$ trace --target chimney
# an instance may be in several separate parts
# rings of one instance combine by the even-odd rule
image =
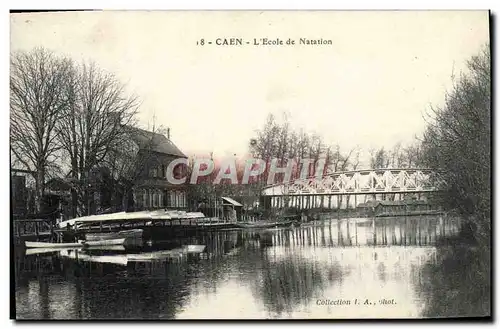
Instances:
[[[167,128],[167,139],[170,140],[170,128]]]

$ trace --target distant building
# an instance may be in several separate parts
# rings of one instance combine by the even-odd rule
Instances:
[[[12,214],[14,218],[23,218],[30,213],[34,211],[35,204],[34,201],[34,190],[29,187],[29,182],[33,183],[33,177],[32,179],[33,172],[27,170],[11,168],[11,204]]]
[[[11,198],[12,214],[14,219],[44,218],[53,219],[59,216],[60,204],[59,196],[51,193],[50,188],[53,185],[46,186],[44,193],[40,201],[40,210],[36,209],[35,199],[34,178],[33,179],[34,172],[26,170],[11,168]],[[54,180],[50,180],[51,185]]]
[[[133,190],[134,208],[137,210],[147,209],[168,208],[182,209],[188,207],[187,192],[186,184],[178,185],[174,185],[168,182],[166,177],[168,165],[175,159],[188,157],[170,140],[169,132],[166,137],[164,134],[133,128],[131,131],[131,139],[135,144],[138,149],[137,157],[144,159],[143,170],[135,180]],[[174,171],[174,176],[179,178],[187,173],[187,169],[177,165]]]
[[[429,214],[433,213],[437,210],[434,205],[425,200],[413,200],[409,200],[389,201],[379,201],[375,209],[375,216],[389,216],[408,215],[425,214]]]
[[[222,214],[223,218],[229,221],[234,222],[238,220],[238,218],[241,218],[242,213],[243,205],[237,201],[229,197],[221,197]]]
[[[426,200],[415,200],[410,199],[406,200],[396,200],[392,201],[388,200],[371,200],[365,203],[358,204],[356,208],[360,216],[375,216],[379,217],[388,216],[401,216],[406,215],[429,214],[435,213],[439,211],[438,207]]]
[[[27,213],[27,194],[26,181],[26,177],[21,175],[11,175],[11,184],[12,188],[11,191],[12,209],[12,213],[16,216],[25,216]]]
[[[374,200],[370,200],[364,203],[361,203],[356,206],[356,210],[357,210],[359,216],[371,216],[374,214],[375,208],[379,203],[379,201]]]

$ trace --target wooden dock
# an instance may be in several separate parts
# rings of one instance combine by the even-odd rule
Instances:
[[[118,231],[133,229],[143,229],[143,239],[153,239],[171,235],[182,235],[194,232],[227,229],[236,229],[237,225],[233,222],[226,222],[210,219],[190,218],[180,218],[178,219],[143,219],[107,221],[92,221],[90,224],[88,221],[83,225],[77,221],[72,225],[68,225],[63,228],[58,228],[54,229],[55,233],[60,235],[62,241],[74,241],[78,239],[84,239],[86,234],[93,233],[120,232]]]

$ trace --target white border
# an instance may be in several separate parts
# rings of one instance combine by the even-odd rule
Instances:
[[[287,0],[280,1],[276,0],[260,0],[250,1],[246,0],[234,1],[202,1],[204,0],[164,1],[145,0],[137,1],[125,0],[121,1],[117,0],[91,0],[79,2],[75,1],[68,2],[52,0],[41,3],[34,1],[11,1],[10,9],[54,9],[58,8],[71,9],[116,9],[139,10],[160,10],[164,9],[177,10],[227,10],[231,9],[248,10],[268,10],[272,9],[283,10],[325,10],[329,9],[342,10],[414,10],[441,9],[445,10],[454,9],[491,9],[494,2],[489,0],[461,1],[448,2],[428,0],[399,2],[397,1],[374,1],[354,0],[341,2],[337,1],[311,0],[307,1]]]

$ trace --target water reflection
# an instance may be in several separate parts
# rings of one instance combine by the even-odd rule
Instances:
[[[442,256],[433,245],[438,237],[456,234],[459,224],[456,220],[433,217],[420,218],[392,218],[372,220],[357,219],[311,223],[304,227],[289,229],[214,232],[157,244],[140,250],[91,251],[68,251],[16,256],[16,298],[17,318],[75,318],[82,319],[129,318],[152,319],[190,318],[318,318],[406,317],[437,316],[440,311],[427,307],[434,295],[429,294],[429,282],[439,283],[446,280],[443,273],[428,270],[429,266],[441,266]],[[174,258],[174,252],[165,253],[165,249],[174,250],[185,244],[202,244],[208,246],[202,255],[183,255]],[[130,253],[154,255],[148,258],[129,257]],[[384,301],[394,300],[395,304],[381,305]]]

